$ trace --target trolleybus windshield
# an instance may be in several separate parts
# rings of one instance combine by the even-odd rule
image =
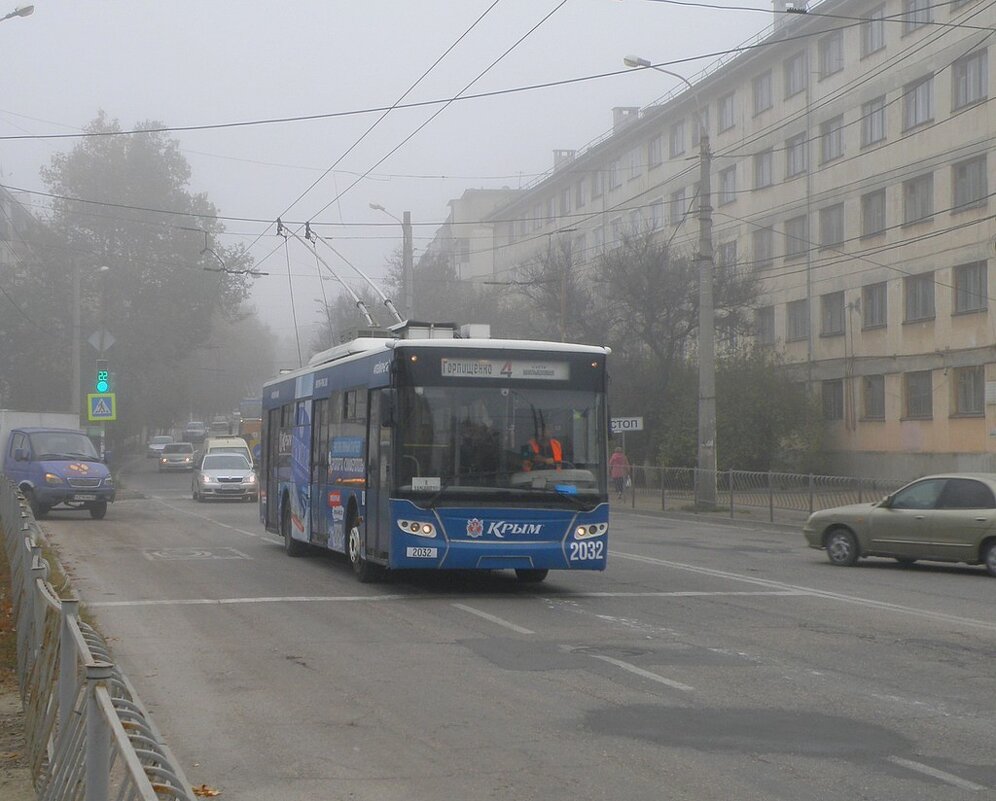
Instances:
[[[545,497],[592,506],[605,495],[605,438],[602,394],[588,390],[537,388],[530,386],[448,386],[406,386],[399,389],[397,431],[399,460],[396,472],[396,495],[421,500],[465,502],[469,496],[498,500],[513,497],[519,501]]]

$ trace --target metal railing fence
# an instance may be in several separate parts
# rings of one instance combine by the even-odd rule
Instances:
[[[741,514],[752,514],[772,522],[779,518],[798,520],[818,510],[843,505],[876,501],[904,485],[908,480],[733,470],[714,472],[716,483],[716,507],[709,511],[727,513],[731,518]],[[705,471],[696,468],[632,466],[631,485],[626,491],[625,503],[633,508],[656,509],[667,511],[693,510],[696,498],[695,487],[699,478],[706,478]]]
[[[43,554],[43,536],[15,485],[0,479],[0,528],[11,574],[13,612],[17,628],[17,670],[26,727],[27,750],[33,783],[41,801],[194,801],[194,793],[128,679],[113,662],[109,650],[101,635],[79,617],[79,603],[68,586],[57,589],[49,581],[56,558]]]

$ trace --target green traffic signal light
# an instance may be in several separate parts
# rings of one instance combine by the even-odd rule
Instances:
[[[106,360],[97,360],[96,371],[95,389],[97,393],[105,393],[109,391],[110,387],[109,373]]]

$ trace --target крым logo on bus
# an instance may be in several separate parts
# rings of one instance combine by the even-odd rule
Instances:
[[[488,522],[486,533],[499,538],[504,538],[508,535],[526,535],[537,536],[541,534],[544,524],[524,523],[518,523],[499,520]],[[472,518],[467,521],[466,531],[468,536],[474,538],[482,536],[484,532],[484,522],[476,518]]]

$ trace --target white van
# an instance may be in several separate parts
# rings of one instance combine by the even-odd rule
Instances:
[[[199,454],[200,458],[210,453],[237,453],[245,456],[251,466],[255,467],[253,458],[250,450],[246,442],[243,438],[235,436],[217,437],[209,437],[205,439]]]

